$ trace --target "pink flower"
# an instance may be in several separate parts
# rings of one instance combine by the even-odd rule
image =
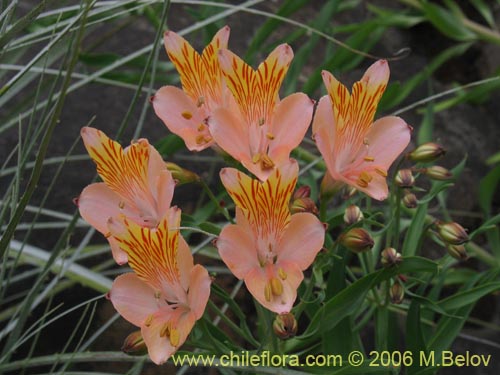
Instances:
[[[116,142],[110,139],[102,132],[94,128],[84,127],[81,131],[81,135],[89,155],[97,165],[97,171],[104,182],[91,184],[84,189],[78,199],[78,205],[81,216],[95,228],[107,237],[115,260],[119,264],[127,263],[127,254],[122,251],[114,238],[109,232],[107,222],[110,217],[116,217],[123,214],[141,226],[150,227],[155,227],[168,210],[172,199],[175,183],[159,153],[150,145],[146,139],[140,139],[124,149]]]
[[[232,97],[224,81],[217,57],[218,49],[227,47],[230,30],[227,25],[217,32],[210,44],[205,48],[201,55],[182,37],[171,31],[166,32],[164,38],[165,46],[170,59],[179,73],[183,90],[173,86],[164,86],[152,97],[152,103],[155,111],[171,132],[175,133],[183,139],[188,149],[192,151],[199,151],[212,146],[214,142],[207,123],[207,118],[212,114],[214,110],[220,107],[230,106],[233,101]]]
[[[142,227],[123,216],[109,219],[109,230],[121,247],[128,254],[129,264],[134,272],[124,274],[116,278],[108,295],[114,307],[126,320],[139,327],[151,360],[157,364],[164,363],[184,343],[197,320],[202,316],[209,298],[211,280],[206,269],[200,265],[194,265],[192,255],[186,241],[179,235],[180,210],[173,206],[155,229]]]
[[[291,150],[299,145],[303,138],[311,121],[312,113],[314,104],[304,93],[295,93],[280,101],[278,93],[283,80],[293,57],[293,53],[290,46],[283,44],[276,48],[255,71],[237,56],[228,50],[220,49],[219,54],[220,65],[226,79],[227,84],[234,96],[239,110],[220,108],[215,111],[209,121],[211,133],[219,146],[233,157],[239,161],[251,172],[264,182],[272,173],[274,169],[288,162]]]
[[[276,168],[265,182],[253,179],[235,169],[223,168],[220,174],[223,183],[236,205],[236,224],[225,226],[216,242],[221,258],[236,277],[244,280],[249,291],[264,307],[277,313],[289,312],[295,301],[298,287],[303,279],[303,270],[309,267],[324,244],[325,228],[315,215],[308,213],[290,214],[289,202],[297,181],[298,165],[294,159],[280,168]]]
[[[322,72],[323,78],[328,94],[320,99],[313,123],[313,135],[318,148],[324,159],[329,173],[333,180],[341,181],[358,189],[378,200],[384,200],[388,194],[388,188],[386,180],[388,168],[407,146],[410,140],[411,129],[400,117],[390,116],[384,117],[373,122],[378,103],[385,90],[389,77],[389,68],[386,60],[379,60],[369,67],[360,81],[354,83],[351,95],[345,86],[335,79],[333,75],[326,71]]]

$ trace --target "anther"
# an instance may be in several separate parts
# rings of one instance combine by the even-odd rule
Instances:
[[[188,120],[192,118],[192,114],[188,111],[185,111],[181,113],[182,117]]]

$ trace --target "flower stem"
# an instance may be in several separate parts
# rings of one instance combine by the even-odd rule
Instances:
[[[205,181],[200,179],[199,183],[212,202],[214,203],[216,208],[229,222],[234,223],[233,219],[230,216],[226,208],[222,207],[219,201],[208,186]]]

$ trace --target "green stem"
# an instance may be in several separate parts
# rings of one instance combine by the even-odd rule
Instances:
[[[401,204],[402,190],[400,187],[396,187],[395,208],[394,219],[393,224],[394,232],[394,236],[392,241],[394,249],[398,249],[399,245],[400,231],[400,226]]]
[[[204,180],[199,179],[199,183],[212,202],[213,202],[216,208],[229,222],[234,223],[233,219],[230,216],[226,208],[222,207],[219,200],[218,200]]]
[[[260,343],[254,338],[252,336],[248,336],[242,329],[231,320],[218,308],[214,302],[209,299],[208,301],[208,305],[233,331],[245,339],[255,347],[259,347]]]

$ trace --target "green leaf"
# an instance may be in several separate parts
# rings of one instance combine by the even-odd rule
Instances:
[[[156,142],[154,146],[163,157],[170,157],[180,150],[184,147],[184,141],[178,136],[174,134],[171,134]]]
[[[488,24],[491,28],[496,28],[495,20],[492,12],[488,5],[482,0],[469,0],[469,1],[483,17],[484,19]]]
[[[424,231],[425,221],[427,213],[428,205],[427,203],[420,203],[417,209],[406,234],[403,245],[402,250],[402,256],[412,256],[416,254],[420,246],[422,236]]]
[[[500,164],[493,169],[484,177],[480,180],[478,196],[479,204],[484,214],[488,216],[491,212],[491,208],[494,194],[498,191],[497,187],[500,182]]]
[[[438,305],[442,308],[448,311],[454,310],[470,304],[473,304],[486,295],[495,291],[500,290],[500,282],[490,282],[471,289],[461,292],[455,294],[438,302]]]
[[[461,19],[442,7],[432,2],[421,2],[420,4],[426,16],[433,25],[442,33],[453,40],[462,41],[470,41],[476,39],[476,35],[467,29],[463,24]]]
[[[313,334],[332,329],[347,316],[351,315],[358,309],[365,298],[368,291],[383,281],[389,279],[397,274],[404,274],[414,272],[429,272],[433,273],[437,272],[438,268],[436,263],[430,260],[419,257],[408,257],[403,260],[402,264],[398,267],[380,270],[365,276],[352,284],[340,292],[323,305],[316,313],[311,320],[310,324],[302,336],[308,338],[301,341],[301,336],[286,343],[292,346],[307,343]]]

